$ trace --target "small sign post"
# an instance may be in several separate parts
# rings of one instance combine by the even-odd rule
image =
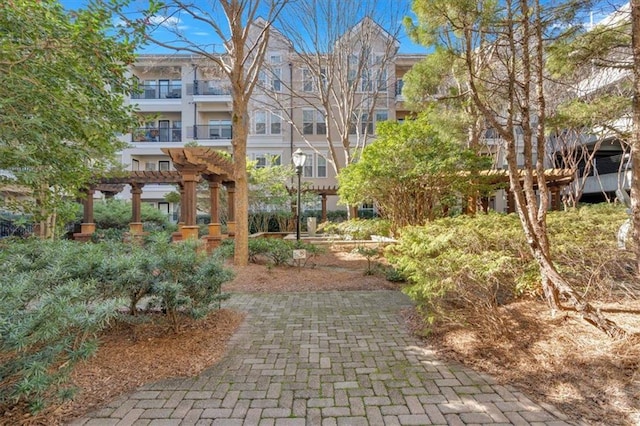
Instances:
[[[300,266],[301,261],[306,259],[307,257],[307,251],[304,249],[294,249],[293,251],[293,255],[292,257],[297,264],[299,268]]]

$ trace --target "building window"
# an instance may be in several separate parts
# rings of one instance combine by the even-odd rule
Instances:
[[[320,111],[316,111],[316,134],[321,135],[327,134],[326,133],[326,119],[324,113]]]
[[[156,162],[145,162],[145,171],[155,171],[156,169]]]
[[[158,202],[158,210],[159,210],[163,213],[168,216],[170,212],[170,207],[169,203],[165,202]]]
[[[320,178],[326,178],[327,176],[327,161],[325,157],[318,154],[317,159],[317,177]]]
[[[264,153],[254,154],[253,157],[256,162],[255,168],[262,168],[275,166],[279,166],[281,163],[281,156],[276,154]]]
[[[370,118],[369,114],[364,112],[361,116],[360,123],[360,128],[361,134],[367,133],[368,134],[373,134],[373,122]]]
[[[306,135],[311,135],[313,134],[314,126],[314,122],[315,112],[317,111],[313,110],[306,109],[304,110],[303,111],[303,134]]]
[[[377,132],[377,124],[381,122],[388,121],[388,111],[376,111],[375,116],[376,130]]]
[[[280,92],[281,90],[281,68],[275,68],[273,69],[272,82],[272,90],[276,92]]]
[[[362,71],[361,80],[361,91],[364,92],[370,92],[373,90],[373,86],[371,78],[371,71],[369,70],[364,70]]]
[[[263,88],[266,88],[267,86],[267,76],[265,71],[259,71],[258,76],[258,85]]]
[[[313,90],[313,79],[312,75],[311,70],[310,70],[306,68],[304,69],[303,70],[303,91],[306,92],[312,92]]]
[[[159,171],[169,171],[170,169],[170,161],[159,161]]]
[[[349,69],[348,72],[348,83],[350,87],[353,87],[354,83],[355,85],[356,83],[357,70],[351,69]]]
[[[136,159],[132,159],[132,171],[139,171],[140,169],[139,161]]]
[[[256,162],[255,168],[263,168],[267,166],[267,160],[265,156],[263,155],[261,156],[256,156],[255,160]]]
[[[277,114],[272,112],[262,110],[254,112],[253,129],[253,133],[257,135],[265,135],[269,134],[274,135],[278,135],[282,133],[282,121],[281,116]]]
[[[312,178],[313,176],[313,159],[314,155],[310,154],[306,156],[305,162],[303,166],[303,177],[308,178]]]
[[[270,128],[271,134],[275,135],[277,134],[281,134],[282,127],[281,120],[280,116],[277,115],[271,112],[270,117]]]
[[[359,123],[358,123],[361,134],[367,133],[368,134],[374,134],[374,123],[380,123],[378,122],[388,121],[388,111],[384,110],[379,110],[374,112],[373,118],[375,119],[371,119],[368,113],[363,113],[361,114]],[[352,123],[350,126],[349,133],[353,135],[356,134],[356,123]],[[354,120],[356,120],[356,116],[354,116]]]
[[[255,130],[255,134],[266,134],[266,113],[263,111],[257,111],[254,116]]]
[[[324,113],[321,111],[309,109],[305,109],[303,112],[303,134],[308,135],[314,135],[312,134],[322,135],[326,134],[326,119]]]
[[[387,73],[386,69],[382,69],[377,72],[377,90],[380,92],[387,92]]]
[[[232,131],[231,120],[209,120],[209,133],[208,137],[211,139],[219,139],[221,138],[226,139],[230,139],[232,136]]]

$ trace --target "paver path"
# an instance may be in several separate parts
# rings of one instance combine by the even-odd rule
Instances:
[[[74,425],[415,425],[442,424],[526,424],[563,425],[565,417],[550,406],[536,404],[515,389],[495,384],[491,379],[459,365],[442,362],[429,350],[420,348],[417,340],[408,334],[400,314],[401,310],[411,306],[411,301],[399,292],[387,291],[234,295],[224,306],[249,313],[246,320],[230,342],[228,353],[222,361],[196,378],[167,380],[152,384],[110,403],[107,407],[75,421]]]

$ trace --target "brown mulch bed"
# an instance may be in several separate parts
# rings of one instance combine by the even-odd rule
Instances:
[[[545,303],[533,300],[510,304],[497,309],[489,315],[469,312],[457,312],[464,321],[453,320],[436,324],[424,338],[425,343],[435,348],[442,358],[461,362],[479,371],[489,373],[500,383],[513,385],[537,401],[550,403],[572,418],[593,425],[640,425],[640,311],[640,301],[634,300],[608,305],[599,305],[605,315],[629,333],[625,339],[612,339],[584,321],[574,312],[559,312],[553,319]],[[422,323],[414,310],[408,318],[415,334],[424,334]]]
[[[536,400],[549,402],[573,418],[583,420],[590,424],[623,425],[640,424],[640,339],[635,334],[640,334],[640,301],[631,301],[603,307],[614,308],[619,312],[607,312],[608,316],[632,334],[625,340],[612,340],[570,312],[563,312],[551,319],[544,304],[534,301],[524,301],[500,308],[489,315],[466,312],[456,318],[465,320],[437,324],[425,339],[425,344],[434,347],[443,358],[458,360],[476,369],[492,374],[499,382],[513,384]],[[224,309],[199,322],[186,321],[177,335],[172,333],[168,324],[121,324],[104,334],[98,354],[76,370],[73,381],[81,388],[75,401],[51,409],[35,418],[26,416],[17,406],[0,417],[0,424],[31,424],[54,425],[96,409],[104,402],[144,384],[170,377],[191,376],[216,362],[224,355],[225,345],[242,320],[243,314]],[[304,267],[271,267],[265,263],[236,269],[236,278],[222,287],[225,292],[266,292],[399,289],[399,285],[386,281],[379,271],[374,275],[365,275],[367,259],[349,251],[331,250],[309,260]],[[422,329],[418,315],[414,312],[408,315],[408,324],[417,334]]]

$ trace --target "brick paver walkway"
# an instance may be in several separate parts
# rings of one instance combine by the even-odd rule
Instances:
[[[79,425],[273,425],[281,426],[332,425],[525,424],[544,425],[564,425],[566,418],[552,407],[535,403],[513,388],[498,385],[489,378],[459,365],[439,361],[432,351],[420,347],[418,341],[407,333],[399,311],[412,305],[410,300],[399,292],[376,291],[372,292],[334,292],[234,295],[224,306],[248,312],[246,321],[232,338],[226,358],[196,378],[167,380],[146,386],[73,423]]]

